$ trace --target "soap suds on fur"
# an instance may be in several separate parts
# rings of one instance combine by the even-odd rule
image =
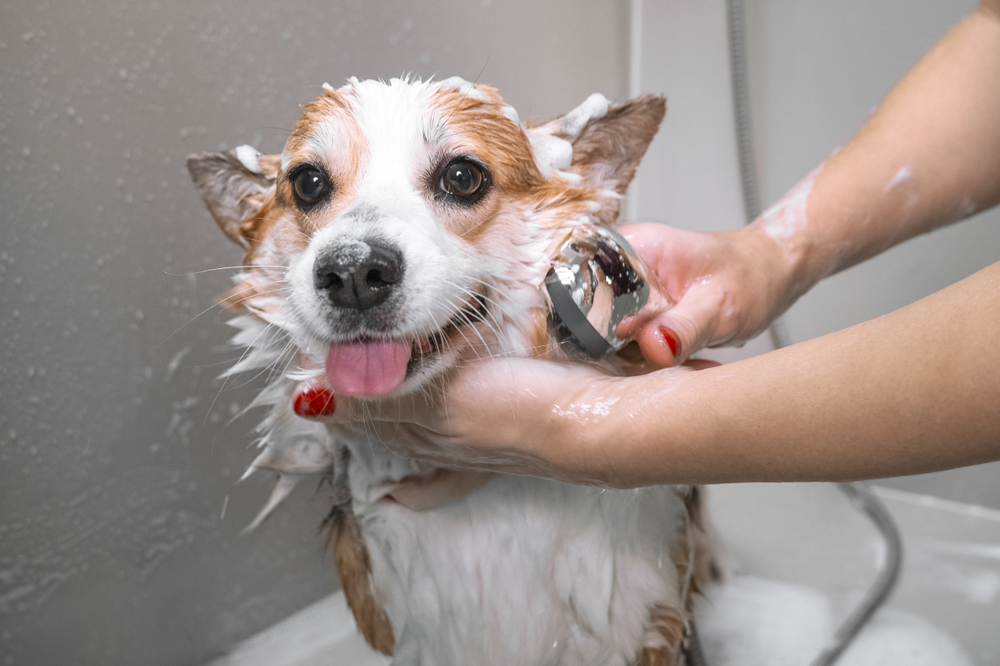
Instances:
[[[594,119],[601,118],[607,114],[611,101],[600,93],[593,93],[585,101],[569,112],[563,117],[562,126],[563,132],[571,136],[578,136],[587,123]]]
[[[458,76],[454,76],[447,79],[442,80],[440,84],[443,87],[449,87],[454,88],[468,97],[474,99],[481,101],[487,101],[486,97],[482,92],[475,88],[474,84]]]
[[[246,169],[254,173],[260,173],[259,159],[261,154],[252,146],[245,144],[238,146],[235,150],[236,156]]]

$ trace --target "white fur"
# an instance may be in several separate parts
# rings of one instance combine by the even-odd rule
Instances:
[[[649,619],[648,608],[656,602],[677,601],[676,573],[669,554],[683,507],[669,488],[652,488],[639,492],[607,491],[522,477],[500,476],[464,498],[429,512],[413,512],[395,503],[354,504],[371,548],[376,590],[384,600],[397,637],[396,664],[575,664],[624,666],[633,663]],[[366,472],[360,462],[351,468],[352,484]]]

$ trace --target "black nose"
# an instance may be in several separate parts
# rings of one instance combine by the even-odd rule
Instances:
[[[388,298],[403,275],[403,258],[398,250],[381,242],[373,241],[348,240],[341,242],[319,255],[314,265],[314,282],[317,290],[326,294],[334,306],[354,310],[365,310],[381,304]]]

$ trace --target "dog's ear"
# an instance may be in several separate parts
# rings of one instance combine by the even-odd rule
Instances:
[[[615,106],[601,94],[594,94],[566,115],[537,127],[526,128],[536,160],[546,178],[553,169],[569,180],[580,179],[588,185],[599,188],[597,202],[600,206],[595,216],[602,224],[612,225],[617,221],[623,196],[635,174],[636,169],[657,131],[666,113],[666,100],[661,96],[646,95]]]
[[[256,217],[269,197],[273,197],[276,177],[280,166],[280,158],[276,155],[263,156],[250,146],[243,145],[233,151],[216,153],[202,153],[189,156],[187,162],[188,169],[210,212],[226,236],[244,248],[248,248],[253,235]]]
[[[624,195],[642,158],[657,132],[666,112],[666,100],[663,96],[645,95],[618,105],[610,105],[605,114],[589,119],[575,137],[566,137],[572,142],[573,152],[571,170],[604,182],[605,188]],[[574,111],[564,117],[564,122],[573,116]]]

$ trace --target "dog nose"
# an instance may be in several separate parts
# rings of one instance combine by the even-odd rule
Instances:
[[[397,249],[376,241],[349,240],[341,242],[318,256],[314,266],[314,278],[316,290],[325,293],[334,306],[347,309],[364,310],[377,306],[388,298],[403,275],[403,257]]]

